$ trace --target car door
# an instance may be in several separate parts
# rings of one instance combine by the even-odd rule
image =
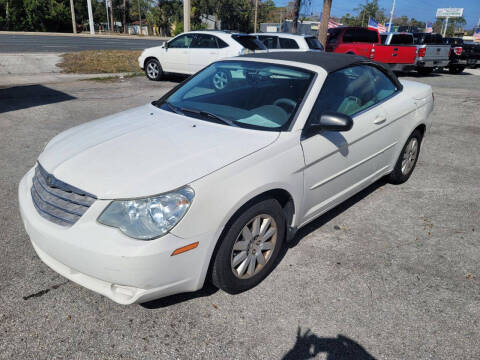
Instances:
[[[194,38],[194,34],[184,34],[175,38],[168,42],[168,45],[165,49],[164,55],[160,60],[161,65],[164,71],[169,72],[180,73],[185,74],[189,74],[189,48]]]
[[[379,131],[387,121],[385,109],[377,98],[375,85],[370,66],[363,65],[349,67],[329,74],[317,99],[309,119],[304,129],[301,142],[304,154],[305,164],[304,174],[305,200],[301,223],[305,223],[343,201],[362,188],[367,186],[380,176],[379,158],[391,145],[391,138],[382,139],[384,132]],[[309,134],[308,127],[325,112],[336,112],[351,116],[353,120],[353,126],[351,130],[344,132],[324,131],[319,133]]]
[[[189,48],[189,73],[193,74],[200,70],[211,63],[220,59],[221,57],[221,50],[218,44],[220,40],[216,36],[209,34],[195,34],[195,37],[192,42]]]

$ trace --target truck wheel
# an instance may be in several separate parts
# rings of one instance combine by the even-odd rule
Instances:
[[[236,216],[221,239],[219,247],[213,261],[211,280],[215,286],[231,294],[237,293],[251,289],[263,280],[273,269],[286,236],[286,222],[284,213],[280,204],[277,200],[269,198],[260,201],[252,205]]]
[[[458,74],[462,73],[465,69],[465,66],[450,66],[449,68],[449,72],[452,74]]]
[[[423,68],[419,68],[418,67],[417,72],[422,75],[427,75],[433,72],[434,69],[429,67],[421,67]]]

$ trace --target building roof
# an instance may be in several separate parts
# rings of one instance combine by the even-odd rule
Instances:
[[[373,62],[364,57],[347,54],[329,53],[325,52],[303,51],[304,52],[296,51],[290,51],[288,52],[281,52],[259,53],[250,54],[242,56],[243,57],[288,61],[297,62],[319,66],[329,73],[334,72],[338,70],[352,65],[359,64],[371,63]]]

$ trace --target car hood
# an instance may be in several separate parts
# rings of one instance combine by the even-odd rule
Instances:
[[[169,191],[190,183],[267,146],[278,138],[279,133],[275,132],[254,130],[224,125],[187,117],[162,110],[149,104],[81,125],[68,130],[58,135],[49,142],[39,158],[39,163],[58,179],[103,199],[142,197]]]

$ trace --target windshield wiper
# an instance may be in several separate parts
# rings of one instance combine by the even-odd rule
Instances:
[[[175,113],[178,114],[182,114],[183,116],[183,113],[174,105],[167,101],[165,101],[164,104],[168,106],[170,110],[171,110]]]
[[[231,120],[224,118],[212,113],[206,111],[195,109],[184,108],[180,108],[181,113],[188,112],[193,113],[205,117],[212,119],[216,121],[221,122],[228,125],[238,127],[238,125],[236,124]]]

